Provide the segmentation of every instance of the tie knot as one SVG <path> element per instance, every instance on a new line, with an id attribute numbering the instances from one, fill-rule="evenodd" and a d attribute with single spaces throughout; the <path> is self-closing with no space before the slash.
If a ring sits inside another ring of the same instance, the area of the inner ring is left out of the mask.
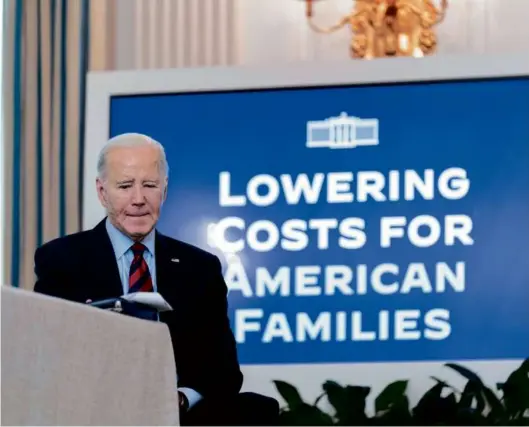
<path id="1" fill-rule="evenodd" d="M 131 250 L 133 251 L 134 256 L 142 256 L 146 248 L 142 243 L 137 243 L 139 242 L 135 243 L 131 246 Z"/>

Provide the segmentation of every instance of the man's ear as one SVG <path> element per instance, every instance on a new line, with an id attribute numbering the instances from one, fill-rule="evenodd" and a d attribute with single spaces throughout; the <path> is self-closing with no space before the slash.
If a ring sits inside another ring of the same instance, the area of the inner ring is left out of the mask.
<path id="1" fill-rule="evenodd" d="M 165 202 L 167 197 L 168 187 L 168 179 L 166 176 L 164 184 L 164 190 L 162 202 Z"/>
<path id="2" fill-rule="evenodd" d="M 107 203 L 106 202 L 106 191 L 104 186 L 104 182 L 98 177 L 96 179 L 96 188 L 98 196 L 99 199 L 101 204 L 106 208 Z"/>

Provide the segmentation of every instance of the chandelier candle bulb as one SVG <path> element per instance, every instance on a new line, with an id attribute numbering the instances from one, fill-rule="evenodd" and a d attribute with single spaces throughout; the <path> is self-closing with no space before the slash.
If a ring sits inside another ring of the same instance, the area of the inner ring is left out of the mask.
<path id="1" fill-rule="evenodd" d="M 313 13 L 313 9 L 312 0 L 306 0 L 306 13 L 307 17 L 312 17 Z"/>

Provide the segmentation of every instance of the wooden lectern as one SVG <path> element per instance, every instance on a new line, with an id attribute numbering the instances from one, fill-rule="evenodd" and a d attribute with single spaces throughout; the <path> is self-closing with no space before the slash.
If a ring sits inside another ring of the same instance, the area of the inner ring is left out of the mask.
<path id="1" fill-rule="evenodd" d="M 2 425 L 179 425 L 175 362 L 169 332 L 165 324 L 143 320 L 6 286 L 1 286 L 1 353 Z"/>

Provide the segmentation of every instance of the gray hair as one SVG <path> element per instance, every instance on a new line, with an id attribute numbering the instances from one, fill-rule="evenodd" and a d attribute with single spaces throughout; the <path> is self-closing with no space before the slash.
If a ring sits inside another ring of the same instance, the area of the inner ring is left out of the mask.
<path id="1" fill-rule="evenodd" d="M 169 174 L 169 169 L 164 148 L 162 144 L 150 137 L 146 135 L 138 133 L 124 133 L 111 138 L 100 151 L 97 164 L 97 172 L 100 179 L 104 179 L 106 172 L 106 160 L 108 152 L 112 149 L 118 147 L 128 147 L 150 145 L 158 148 L 160 155 L 160 162 L 159 167 L 163 178 L 167 178 Z"/>

